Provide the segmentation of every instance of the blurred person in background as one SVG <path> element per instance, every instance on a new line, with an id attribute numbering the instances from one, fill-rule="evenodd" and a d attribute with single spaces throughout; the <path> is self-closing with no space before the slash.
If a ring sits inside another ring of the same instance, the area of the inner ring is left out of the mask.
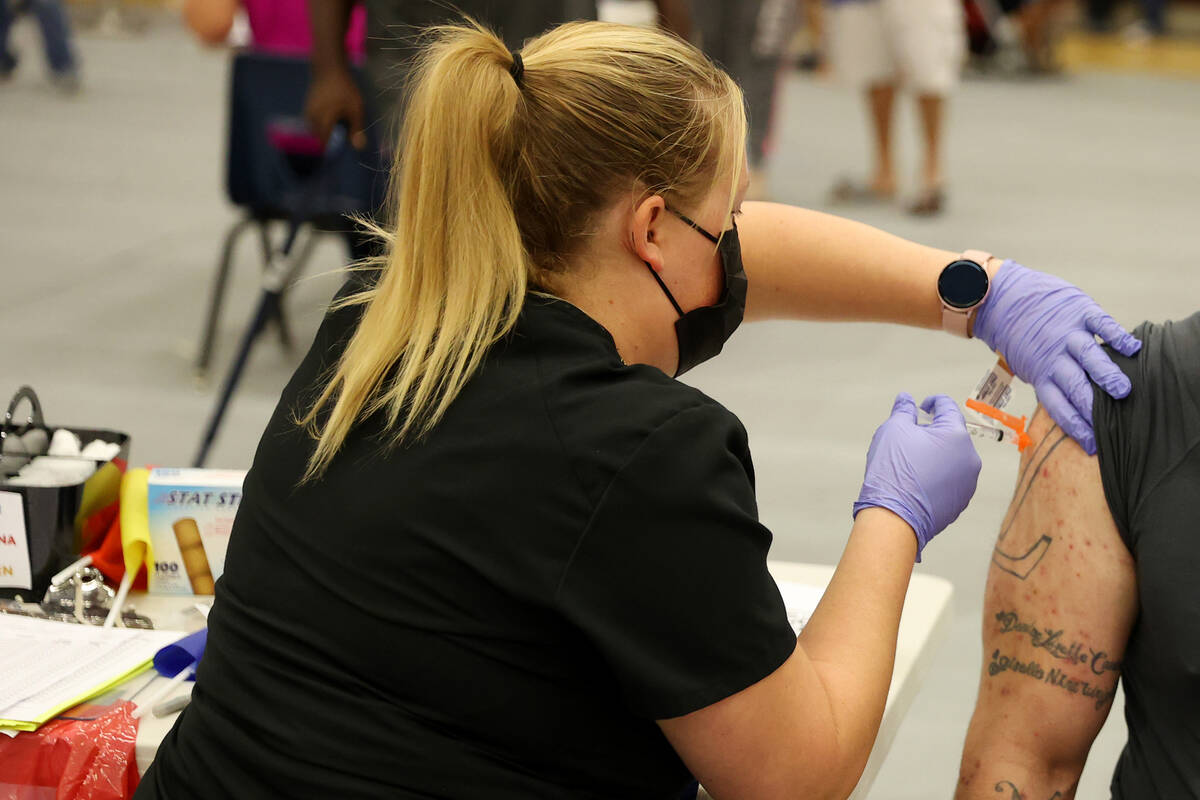
<path id="1" fill-rule="evenodd" d="M 0 0 L 0 83 L 10 80 L 18 64 L 17 55 L 10 50 L 9 41 L 10 30 L 19 13 L 27 11 L 33 14 L 41 30 L 45 55 L 51 75 L 51 81 L 59 90 L 69 94 L 76 93 L 81 87 L 77 57 L 72 40 L 72 30 L 67 14 L 60 0 Z"/>
<path id="2" fill-rule="evenodd" d="M 767 200 L 768 192 L 765 165 L 782 56 L 793 28 L 796 13 L 795 0 L 744 0 L 735 4 L 719 0 L 693 0 L 692 5 L 695 26 L 704 52 L 727 71 L 741 87 L 745 96 L 749 121 L 748 155 L 750 168 L 750 186 L 746 198 L 753 200 Z"/>
<path id="3" fill-rule="evenodd" d="M 183 17 L 188 26 L 203 43 L 214 46 L 225 44 L 229 40 L 239 6 L 244 9 L 250 32 L 250 45 L 256 50 L 284 55 L 308 56 L 312 49 L 312 37 L 306 0 L 184 0 Z M 361 63 L 364 57 L 366 25 L 365 7 L 360 3 L 352 6 L 344 43 L 348 59 L 355 63 Z"/>
<path id="4" fill-rule="evenodd" d="M 1167 31 L 1166 18 L 1167 0 L 1140 0 L 1139 4 L 1143 15 L 1143 20 L 1132 27 L 1128 32 L 1134 38 L 1165 35 Z M 1112 27 L 1113 13 L 1117 4 L 1114 0 L 1087 0 L 1087 15 L 1090 26 L 1097 32 L 1109 32 Z"/>
<path id="5" fill-rule="evenodd" d="M 461 0 L 453 4 L 439 0 L 365 0 L 367 23 L 366 73 L 373 97 L 364 100 L 350 72 L 345 50 L 341 45 L 346 35 L 354 0 L 308 0 L 313 34 L 313 80 L 306 106 L 306 116 L 315 133 L 324 141 L 338 122 L 347 123 L 354 146 L 361 148 L 366 146 L 365 125 L 385 124 L 380 140 L 389 148 L 399 129 L 401 95 L 409 65 L 419 50 L 414 33 L 430 26 L 445 23 L 466 15 L 496 30 L 512 49 L 519 49 L 524 41 L 560 23 L 572 20 L 593 20 L 597 18 L 597 0 Z M 662 26 L 685 39 L 690 38 L 691 26 L 687 0 L 655 0 Z"/>
<path id="6" fill-rule="evenodd" d="M 824 52 L 825 47 L 824 0 L 797 0 L 803 23 L 797 37 L 796 65 L 800 70 L 824 72 L 826 67 Z"/>
<path id="7" fill-rule="evenodd" d="M 1069 5 L 1069 0 L 1001 0 L 1000 7 L 1015 26 L 1025 58 L 1025 70 L 1034 75 L 1051 75 L 1061 71 L 1054 56 L 1055 28 Z"/>
<path id="8" fill-rule="evenodd" d="M 216 47 L 228 44 L 247 44 L 254 52 L 306 60 L 311 54 L 313 42 L 306 0 L 184 0 L 182 15 L 186 24 L 202 43 Z M 343 43 L 346 63 L 361 66 L 365 57 L 366 17 L 364 4 L 354 3 L 351 8 Z M 350 256 L 354 260 L 371 254 L 370 244 L 354 224 L 344 231 Z M 249 38 L 235 29 L 239 8 L 244 12 Z"/>
<path id="9" fill-rule="evenodd" d="M 836 204 L 889 201 L 896 197 L 897 183 L 893 155 L 892 128 L 894 100 L 901 85 L 915 93 L 921 125 L 923 159 L 918 190 L 908 209 L 911 213 L 924 216 L 940 214 L 945 202 L 941 150 L 945 99 L 957 85 L 965 53 L 966 38 L 961 0 L 829 0 L 825 22 L 828 35 L 828 58 L 836 76 L 854 89 L 866 92 L 874 150 L 874 172 L 866 182 L 844 177 L 835 185 L 830 200 Z"/>
<path id="10" fill-rule="evenodd" d="M 366 126 L 382 126 L 378 138 L 381 148 L 390 151 L 399 134 L 403 87 L 409 66 L 419 51 L 416 34 L 423 29 L 468 15 L 498 32 L 511 49 L 519 49 L 524 41 L 564 21 L 597 19 L 597 0 L 461 0 L 453 5 L 442 0 L 364 0 L 367 19 L 365 71 L 371 97 L 364 99 L 352 74 L 344 43 L 355 5 L 354 0 L 308 0 L 313 39 L 311 83 L 305 109 L 308 124 L 322 141 L 326 140 L 337 123 L 346 123 L 352 144 L 359 150 L 367 146 Z M 692 27 L 687 0 L 655 0 L 661 26 L 687 40 Z M 351 259 L 357 261 L 376 254 L 376 241 L 367 236 L 353 235 Z M 391 153 L 377 154 L 386 165 Z"/>

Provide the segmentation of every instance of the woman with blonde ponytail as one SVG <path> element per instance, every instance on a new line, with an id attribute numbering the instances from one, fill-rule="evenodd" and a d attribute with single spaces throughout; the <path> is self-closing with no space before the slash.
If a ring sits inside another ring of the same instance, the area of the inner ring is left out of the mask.
<path id="1" fill-rule="evenodd" d="M 718 353 L 744 316 L 885 320 L 929 327 L 973 324 L 1023 374 L 1043 361 L 1020 356 L 1032 341 L 1048 359 L 1061 354 L 1045 333 L 1108 323 L 1075 289 L 1015 265 L 971 262 L 837 218 L 779 205 L 746 203 L 746 121 L 740 89 L 691 45 L 663 33 L 600 23 L 564 24 L 510 52 L 494 34 L 471 22 L 429 30 L 411 76 L 396 159 L 385 256 L 359 268 L 335 300 L 308 354 L 283 393 L 245 482 L 194 693 L 138 790 L 136 798 L 679 798 L 701 781 L 714 798 L 845 797 L 855 788 L 877 732 L 890 680 L 899 616 L 914 558 L 967 505 L 980 467 L 961 416 L 949 397 L 929 398 L 933 424 L 919 424 L 913 399 L 903 394 L 873 440 L 845 554 L 823 600 L 798 639 L 765 563 L 772 534 L 758 521 L 747 435 L 735 415 L 676 376 Z M 972 288 L 962 275 L 996 281 L 989 302 L 958 302 Z M 1022 294 L 1028 272 L 1046 287 Z M 1101 362 L 1072 340 L 1092 370 Z M 1054 380 L 1071 373 L 1060 358 Z"/>

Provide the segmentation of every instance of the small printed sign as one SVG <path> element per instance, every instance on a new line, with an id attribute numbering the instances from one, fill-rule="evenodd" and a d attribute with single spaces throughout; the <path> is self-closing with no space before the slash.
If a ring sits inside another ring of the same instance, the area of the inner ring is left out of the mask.
<path id="1" fill-rule="evenodd" d="M 32 577 L 25 522 L 21 495 L 14 492 L 0 492 L 0 587 L 28 589 L 32 589 Z"/>

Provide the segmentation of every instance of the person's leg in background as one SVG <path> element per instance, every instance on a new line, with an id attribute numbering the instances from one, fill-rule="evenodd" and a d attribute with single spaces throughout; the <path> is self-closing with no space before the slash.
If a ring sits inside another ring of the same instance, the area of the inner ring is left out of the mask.
<path id="1" fill-rule="evenodd" d="M 908 86 L 916 94 L 923 155 L 919 180 L 920 188 L 909 208 L 911 213 L 922 216 L 936 215 L 943 210 L 945 195 L 942 159 L 946 99 L 957 85 L 966 51 L 966 34 L 962 6 L 959 0 L 883 0 L 884 17 Z"/>
<path id="2" fill-rule="evenodd" d="M 1031 0 L 1022 4 L 1015 16 L 1019 29 L 1029 71 L 1034 74 L 1049 74 L 1058 72 L 1059 68 L 1054 55 L 1055 30 L 1069 0 Z"/>
<path id="3" fill-rule="evenodd" d="M 1114 0 L 1086 0 L 1086 6 L 1087 16 L 1089 25 L 1094 31 L 1103 32 L 1110 30 L 1114 5 Z"/>
<path id="4" fill-rule="evenodd" d="M 940 213 L 944 202 L 941 137 L 943 126 L 944 97 L 936 93 L 924 93 L 917 96 L 917 102 L 920 120 L 923 146 L 921 181 L 921 189 L 910 209 L 916 215 L 930 215 Z"/>
<path id="5" fill-rule="evenodd" d="M 80 86 L 76 56 L 72 48 L 70 23 L 61 0 L 29 0 L 29 8 L 38 20 L 43 39 L 45 53 L 52 80 L 58 88 L 66 92 L 73 92 L 78 90 Z"/>
<path id="6" fill-rule="evenodd" d="M 881 197 L 892 197 L 896 191 L 895 168 L 893 158 L 892 133 L 895 98 L 897 90 L 896 84 L 891 82 L 872 85 L 867 91 L 867 95 L 874 152 L 874 167 L 870 181 L 870 191 Z"/>
<path id="7" fill-rule="evenodd" d="M 783 55 L 796 23 L 794 0 L 759 0 L 734 3 L 736 38 L 739 42 L 748 41 L 749 45 L 735 54 L 735 76 L 743 88 L 749 113 L 749 131 L 748 154 L 751 172 L 751 184 L 746 197 L 753 200 L 769 200 L 769 190 L 766 167 L 772 147 L 771 134 L 776 114 Z"/>
<path id="8" fill-rule="evenodd" d="M 722 0 L 693 0 L 692 11 L 701 46 L 708 56 L 722 65 L 743 89 L 748 110 L 749 126 L 748 157 L 751 173 L 751 183 L 746 198 L 761 200 L 767 197 L 766 159 L 782 54 L 793 26 L 795 0 L 743 0 L 737 3 L 729 3 Z"/>
<path id="9" fill-rule="evenodd" d="M 848 177 L 840 179 L 831 192 L 831 203 L 838 204 L 892 200 L 896 191 L 896 183 L 892 141 L 892 122 L 898 75 L 884 26 L 881 0 L 835 0 L 827 5 L 825 20 L 827 34 L 827 54 L 834 76 L 841 82 L 864 94 L 866 103 L 873 158 L 871 176 L 864 184 Z"/>
<path id="10" fill-rule="evenodd" d="M 9 48 L 9 34 L 14 17 L 8 0 L 0 0 L 0 82 L 10 78 L 17 65 L 16 57 Z"/>
<path id="11" fill-rule="evenodd" d="M 1146 27 L 1152 35 L 1157 36 L 1165 35 L 1167 31 L 1166 18 L 1166 12 L 1167 0 L 1141 0 L 1141 5 Z"/>
<path id="12" fill-rule="evenodd" d="M 826 44 L 825 39 L 824 8 L 824 0 L 797 0 L 800 6 L 800 15 L 802 19 L 801 35 L 806 43 L 799 53 L 796 64 L 800 70 L 827 72 L 828 64 L 825 55 Z"/>

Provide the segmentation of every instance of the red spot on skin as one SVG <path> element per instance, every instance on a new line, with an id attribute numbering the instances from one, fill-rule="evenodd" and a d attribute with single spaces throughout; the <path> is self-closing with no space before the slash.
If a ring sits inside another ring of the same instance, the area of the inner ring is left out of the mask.
<path id="1" fill-rule="evenodd" d="M 1058 615 L 1057 609 L 1052 609 L 1051 612 L 1052 615 Z"/>
<path id="2" fill-rule="evenodd" d="M 1072 544 L 1070 544 L 1069 547 L 1070 550 L 1072 550 L 1074 549 L 1074 545 Z"/>
<path id="3" fill-rule="evenodd" d="M 1043 472 L 1042 474 L 1044 478 L 1049 478 L 1050 474 L 1050 472 L 1048 468 L 1043 468 Z"/>
<path id="4" fill-rule="evenodd" d="M 1024 593 L 1024 598 L 1026 601 L 1030 601 L 1031 600 L 1031 596 L 1027 593 L 1025 595 Z"/>
<path id="5" fill-rule="evenodd" d="M 1064 526 L 1064 521 L 1062 520 L 1058 520 L 1057 522 L 1057 526 L 1061 528 L 1062 527 Z"/>
<path id="6" fill-rule="evenodd" d="M 1091 543 L 1090 540 L 1086 540 L 1085 538 L 1085 546 L 1091 547 Z"/>
<path id="7" fill-rule="evenodd" d="M 1007 696 L 1011 695 L 1011 690 L 1009 687 L 1005 687 L 1000 690 L 1001 697 L 1002 696 L 1008 697 Z"/>
<path id="8" fill-rule="evenodd" d="M 1076 496 L 1077 494 L 1077 490 L 1073 488 L 1068 489 L 1068 494 L 1071 496 Z"/>
<path id="9" fill-rule="evenodd" d="M 1076 574 L 1077 577 L 1081 578 L 1081 574 L 1082 573 L 1078 572 Z"/>

